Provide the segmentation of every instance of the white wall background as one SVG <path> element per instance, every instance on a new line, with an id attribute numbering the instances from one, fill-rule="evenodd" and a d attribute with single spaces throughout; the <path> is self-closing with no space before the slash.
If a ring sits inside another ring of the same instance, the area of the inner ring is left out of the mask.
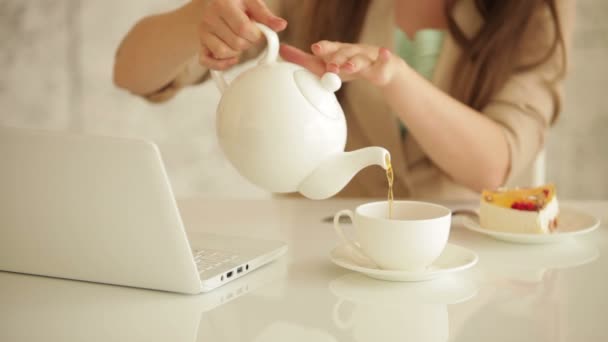
<path id="1" fill-rule="evenodd" d="M 214 109 L 219 95 L 211 83 L 182 91 L 173 101 L 159 105 L 150 104 L 115 88 L 112 84 L 111 75 L 114 53 L 120 40 L 137 19 L 147 14 L 172 8 L 185 1 L 165 0 L 61 0 L 0 0 L 0 125 L 39 128 L 147 138 L 159 143 L 177 196 L 244 197 L 254 198 L 268 196 L 240 178 L 223 157 L 216 141 L 214 127 Z M 575 35 L 572 73 L 568 82 L 565 109 L 556 127 L 552 130 L 547 150 L 548 180 L 556 183 L 563 198 L 608 199 L 608 97 L 605 90 L 608 78 L 608 2 L 600 0 L 579 0 Z"/>
<path id="2" fill-rule="evenodd" d="M 574 198 L 608 199 L 608 19 L 608 0 L 577 0 L 576 24 L 573 39 L 573 52 L 570 59 L 571 68 L 566 85 L 566 97 L 562 116 L 551 132 L 547 150 L 548 163 L 547 170 L 548 180 L 554 180 L 561 194 Z"/>

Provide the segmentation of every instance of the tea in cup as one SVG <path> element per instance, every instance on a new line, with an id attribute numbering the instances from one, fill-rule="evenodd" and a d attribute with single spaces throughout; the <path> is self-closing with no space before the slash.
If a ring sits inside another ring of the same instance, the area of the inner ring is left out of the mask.
<path id="1" fill-rule="evenodd" d="M 372 261 L 382 269 L 407 271 L 416 272 L 423 271 L 439 257 L 446 246 L 449 236 L 451 221 L 451 211 L 446 207 L 432 203 L 416 201 L 392 201 L 392 218 L 388 218 L 389 203 L 385 201 L 362 204 L 356 208 L 354 212 L 350 210 L 343 210 L 334 215 L 334 227 L 338 235 L 358 256 Z M 355 239 L 350 239 L 344 232 L 339 221 L 342 216 L 349 216 L 353 222 Z"/>

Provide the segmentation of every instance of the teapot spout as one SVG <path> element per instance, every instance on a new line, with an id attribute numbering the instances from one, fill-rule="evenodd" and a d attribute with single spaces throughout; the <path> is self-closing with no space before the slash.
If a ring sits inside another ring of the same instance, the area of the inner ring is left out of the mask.
<path id="1" fill-rule="evenodd" d="M 374 165 L 378 165 L 385 169 L 389 168 L 387 162 L 390 161 L 390 153 L 385 149 L 381 147 L 367 147 L 361 149 L 349 152 L 344 152 L 329 156 L 309 175 L 304 180 L 299 186 L 298 191 L 307 198 L 319 200 L 328 198 L 333 196 L 343 189 L 350 180 L 362 169 L 368 166 Z"/>

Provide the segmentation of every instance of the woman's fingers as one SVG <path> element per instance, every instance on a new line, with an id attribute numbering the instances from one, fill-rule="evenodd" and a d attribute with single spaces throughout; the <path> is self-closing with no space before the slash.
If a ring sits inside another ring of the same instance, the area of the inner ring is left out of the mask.
<path id="1" fill-rule="evenodd" d="M 268 8 L 263 0 L 207 0 L 202 9 L 202 18 L 199 28 L 199 38 L 202 51 L 206 51 L 205 55 L 201 53 L 200 63 L 210 68 L 222 67 L 222 69 L 236 61 L 238 56 L 262 38 L 262 34 L 259 28 L 255 25 L 254 21 L 262 23 L 276 31 L 286 28 L 287 22 L 283 19 L 274 15 Z"/>
<path id="2" fill-rule="evenodd" d="M 312 43 L 311 50 L 315 56 L 321 57 L 325 59 L 332 55 L 336 52 L 342 47 L 343 43 L 334 42 L 325 40 L 323 40 L 313 44 Z"/>
<path id="3" fill-rule="evenodd" d="M 327 71 L 339 73 L 351 74 L 360 70 L 364 67 L 368 67 L 378 56 L 378 49 L 374 47 L 364 45 L 343 43 L 328 41 L 320 41 L 320 42 L 313 44 L 311 48 L 315 55 L 322 58 L 327 63 Z M 350 60 L 357 55 L 354 61 Z"/>
<path id="4" fill-rule="evenodd" d="M 254 23 L 250 19 L 242 9 L 238 8 L 238 6 L 230 1 L 226 1 L 224 9 L 219 17 L 225 22 L 235 36 L 251 43 L 254 43 L 258 41 L 262 38 L 262 33 Z"/>
<path id="5" fill-rule="evenodd" d="M 241 52 L 233 49 L 229 46 L 221 39 L 213 33 L 209 32 L 204 32 L 200 34 L 201 45 L 210 51 L 213 57 L 217 59 L 224 59 L 238 56 Z"/>
<path id="6" fill-rule="evenodd" d="M 354 45 L 347 44 L 343 44 L 337 51 L 330 55 L 326 58 L 324 58 L 327 63 L 336 65 L 341 69 L 347 61 L 352 57 L 356 55 L 361 53 L 361 49 Z"/>
<path id="7" fill-rule="evenodd" d="M 238 57 L 233 57 L 225 59 L 218 59 L 213 57 L 210 52 L 207 48 L 203 47 L 200 51 L 199 56 L 199 63 L 208 67 L 215 70 L 224 70 L 234 65 L 238 62 Z"/>
<path id="8" fill-rule="evenodd" d="M 365 72 L 364 77 L 374 84 L 379 85 L 385 85 L 390 81 L 393 74 L 393 65 L 391 65 L 391 60 L 392 54 L 388 49 L 384 48 L 380 48 L 378 52 L 378 56 L 373 63 L 370 68 L 367 68 Z"/>
<path id="9" fill-rule="evenodd" d="M 256 26 L 252 24 L 248 25 L 249 20 L 244 13 L 240 13 L 246 18 L 238 18 L 239 16 L 232 12 L 237 10 L 221 9 L 220 15 L 214 15 L 210 13 L 203 14 L 203 21 L 199 27 L 199 36 L 201 39 L 201 44 L 205 44 L 205 35 L 213 35 L 222 40 L 222 42 L 236 53 L 234 56 L 247 49 L 251 46 L 251 42 L 239 34 L 234 32 L 225 18 L 233 17 L 237 19 L 230 19 L 234 21 L 232 25 L 243 25 L 243 32 L 244 36 L 253 37 L 250 39 L 257 39 L 256 37 L 261 34 Z M 206 45 L 208 48 L 215 52 L 215 46 Z M 224 6 L 220 8 L 226 8 L 225 4 Z"/>
<path id="10" fill-rule="evenodd" d="M 356 54 L 347 60 L 342 66 L 340 70 L 345 73 L 348 74 L 358 73 L 362 70 L 369 68 L 373 61 L 368 55 L 364 54 Z"/>
<path id="11" fill-rule="evenodd" d="M 369 46 L 348 44 L 324 41 L 312 45 L 313 54 L 307 53 L 292 46 L 282 44 L 280 50 L 280 54 L 286 61 L 298 64 L 306 68 L 319 76 L 326 72 L 332 72 L 338 74 L 343 81 L 348 81 L 360 78 L 367 79 L 372 83 L 380 86 L 385 85 L 390 82 L 394 74 L 395 66 L 394 58 L 388 49 Z"/>
<path id="12" fill-rule="evenodd" d="M 350 65 L 348 66 L 345 65 L 350 58 L 360 52 L 360 47 L 356 45 L 329 41 L 324 40 L 316 43 L 311 46 L 313 53 L 324 60 L 326 64 L 326 71 L 338 74 L 345 80 L 343 76 L 345 72 L 344 67 L 348 69 Z"/>
<path id="13" fill-rule="evenodd" d="M 225 25 L 220 28 L 214 32 L 218 38 L 219 38 L 228 46 L 235 51 L 239 52 L 239 53 L 248 49 L 252 46 L 255 41 L 250 41 L 235 33 L 232 30 L 228 25 Z M 224 19 L 219 18 L 223 21 Z M 259 31 L 256 27 L 255 29 Z"/>
<path id="14" fill-rule="evenodd" d="M 285 29 L 287 25 L 287 21 L 273 14 L 267 6 L 263 0 L 244 0 L 247 12 L 249 13 L 252 19 L 265 25 L 269 27 L 275 31 L 281 31 Z"/>
<path id="15" fill-rule="evenodd" d="M 320 76 L 324 74 L 326 70 L 326 64 L 321 58 L 305 52 L 299 49 L 289 45 L 285 44 L 281 44 L 279 52 L 282 58 L 287 61 L 293 63 L 300 65 L 309 70 L 318 76 Z"/>

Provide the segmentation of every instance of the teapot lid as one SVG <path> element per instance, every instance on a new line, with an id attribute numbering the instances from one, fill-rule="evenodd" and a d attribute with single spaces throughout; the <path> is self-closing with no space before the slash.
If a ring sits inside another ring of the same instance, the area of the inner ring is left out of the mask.
<path id="1" fill-rule="evenodd" d="M 294 72 L 294 79 L 302 95 L 306 98 L 308 102 L 324 115 L 332 119 L 339 119 L 343 117 L 343 112 L 334 94 L 341 86 L 341 81 L 338 75 L 334 73 L 326 73 L 319 79 L 316 75 L 305 69 L 301 69 Z"/>

